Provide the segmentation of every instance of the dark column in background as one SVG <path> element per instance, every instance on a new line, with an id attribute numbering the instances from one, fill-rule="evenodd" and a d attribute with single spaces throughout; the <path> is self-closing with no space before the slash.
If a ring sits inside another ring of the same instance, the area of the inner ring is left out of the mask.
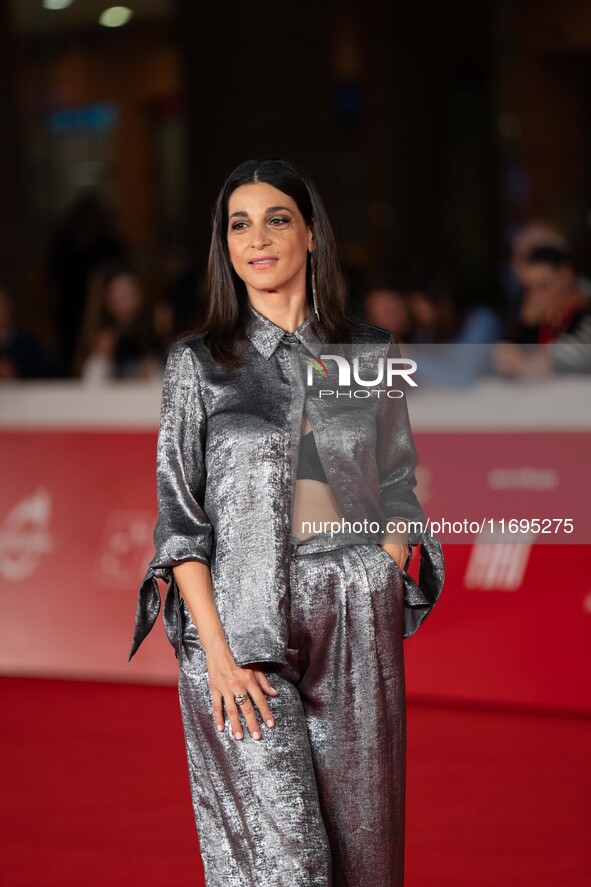
<path id="1" fill-rule="evenodd" d="M 505 0 L 506 14 L 504 40 L 512 47 L 512 54 L 506 53 L 502 70 L 505 88 L 503 116 L 508 123 L 503 134 L 503 170 L 505 181 L 504 221 L 508 228 L 534 218 L 544 218 L 559 225 L 570 240 L 581 271 L 591 274 L 591 6 L 574 2 L 556 3 L 552 0 L 519 0 L 519 4 Z"/>
<path id="2" fill-rule="evenodd" d="M 450 267 L 471 300 L 495 290 L 494 156 L 490 150 L 491 109 L 488 4 L 480 5 L 463 0 L 450 9 L 443 5 L 420 6 L 389 0 L 333 0 L 276 5 L 265 0 L 251 8 L 176 0 L 176 22 L 183 74 L 187 129 L 190 250 L 199 268 L 203 270 L 209 237 L 210 208 L 223 178 L 241 160 L 255 156 L 284 155 L 301 163 L 314 175 L 334 214 L 340 246 L 348 263 L 362 267 L 365 282 L 357 275 L 358 287 Z"/>
<path id="3" fill-rule="evenodd" d="M 16 72 L 17 56 L 8 0 L 0 0 L 0 192 L 2 204 L 2 220 L 0 232 L 0 285 L 5 286 L 14 298 L 17 311 L 17 321 L 21 320 L 21 308 L 25 291 L 25 240 L 23 179 L 21 169 L 22 145 L 16 96 L 17 81 Z"/>
<path id="4" fill-rule="evenodd" d="M 176 23 L 182 68 L 187 126 L 188 180 L 190 228 L 188 245 L 199 269 L 204 268 L 209 240 L 211 207 L 224 178 L 241 161 L 255 157 L 282 156 L 301 164 L 314 177 L 330 206 L 334 157 L 330 56 L 330 4 L 301 0 L 297 3 L 280 4 L 263 0 L 253 5 L 224 4 L 220 3 L 198 4 L 191 0 L 176 0 Z"/>
<path id="5" fill-rule="evenodd" d="M 494 213 L 495 156 L 492 147 L 494 122 L 491 99 L 491 50 L 489 38 L 488 3 L 429 4 L 428 9 L 420 4 L 375 0 L 359 8 L 359 25 L 364 35 L 366 63 L 366 115 L 364 148 L 368 173 L 368 205 L 369 237 L 376 263 L 395 279 L 409 273 L 416 279 L 436 268 L 448 268 L 469 297 L 488 295 L 496 249 Z"/>

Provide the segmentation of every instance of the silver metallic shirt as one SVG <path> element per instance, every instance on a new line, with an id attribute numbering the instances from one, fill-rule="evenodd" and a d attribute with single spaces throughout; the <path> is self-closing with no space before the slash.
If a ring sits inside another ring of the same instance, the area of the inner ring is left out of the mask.
<path id="1" fill-rule="evenodd" d="M 317 393 L 328 384 L 326 377 L 314 378 L 309 390 L 311 370 L 321 352 L 346 347 L 329 345 L 325 328 L 310 313 L 294 333 L 287 333 L 250 305 L 250 324 L 241 367 L 229 371 L 213 361 L 203 342 L 203 332 L 189 334 L 171 346 L 164 375 L 157 452 L 158 515 L 154 531 L 155 552 L 139 591 L 130 660 L 153 626 L 161 607 L 157 578 L 168 582 L 163 614 L 166 631 L 179 659 L 183 653 L 179 590 L 171 567 L 191 558 L 210 565 L 214 598 L 227 641 L 237 664 L 268 661 L 287 663 L 290 543 L 292 539 L 292 516 L 302 415 L 305 410 L 313 428 L 317 449 L 335 500 L 347 521 L 369 521 L 374 529 L 363 533 L 378 542 L 390 517 L 416 522 L 408 538 L 412 545 L 422 543 L 418 585 L 407 572 L 410 554 L 403 572 L 405 592 L 404 637 L 414 634 L 439 597 L 444 581 L 443 555 L 437 538 L 423 531 L 426 518 L 414 492 L 417 455 L 411 432 L 405 399 L 374 399 L 363 405 L 344 398 L 330 404 Z M 358 320 L 352 342 L 400 356 L 399 348 L 390 333 Z"/>

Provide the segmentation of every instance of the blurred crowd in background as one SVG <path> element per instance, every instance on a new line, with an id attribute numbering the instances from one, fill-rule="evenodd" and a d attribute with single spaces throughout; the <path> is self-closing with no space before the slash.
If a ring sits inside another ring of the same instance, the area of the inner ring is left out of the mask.
<path id="1" fill-rule="evenodd" d="M 15 296 L 0 285 L 0 379 L 76 378 L 88 382 L 106 382 L 119 379 L 161 379 L 169 347 L 182 330 L 183 320 L 180 303 L 185 296 L 182 281 L 172 286 L 168 297 L 154 305 L 150 304 L 129 245 L 121 234 L 113 214 L 99 194 L 89 192 L 76 201 L 57 226 L 48 251 L 46 273 L 49 288 L 48 299 L 53 309 L 53 328 L 59 331 L 56 341 L 48 345 L 15 324 Z M 192 298 L 197 305 L 198 295 L 196 289 Z"/>
<path id="2" fill-rule="evenodd" d="M 279 17 L 271 0 L 260 0 L 256 15 L 266 22 L 265 45 L 277 48 L 280 61 L 272 71 L 258 41 L 243 38 L 251 26 L 251 10 L 173 0 L 131 2 L 106 16 L 104 0 L 0 0 L 0 305 L 0 380 L 62 379 L 97 384 L 125 379 L 160 381 L 172 342 L 205 322 L 204 276 L 210 232 L 210 211 L 220 184 L 234 166 L 249 157 L 281 156 L 299 163 L 317 183 L 334 222 L 353 314 L 393 333 L 403 348 L 419 351 L 421 378 L 434 384 L 464 384 L 487 373 L 522 379 L 590 372 L 591 224 L 591 19 L 584 4 L 531 0 L 411 4 L 395 0 L 347 0 L 323 4 L 307 0 L 283 7 Z"/>
<path id="3" fill-rule="evenodd" d="M 401 345 L 428 345 L 440 348 L 423 350 L 419 367 L 422 379 L 434 384 L 462 384 L 490 371 L 513 377 L 535 376 L 552 372 L 591 373 L 590 348 L 562 348 L 548 365 L 542 364 L 548 345 L 591 345 L 591 281 L 577 271 L 566 235 L 549 220 L 533 220 L 516 231 L 502 278 L 506 287 L 497 302 L 505 307 L 500 311 L 460 293 L 444 269 L 425 264 L 424 268 L 367 285 L 355 274 L 349 279 L 350 307 L 352 314 L 392 333 Z M 197 272 L 186 272 L 170 282 L 169 291 L 151 305 L 131 251 L 110 209 L 98 194 L 90 192 L 78 199 L 57 225 L 47 258 L 47 273 L 55 326 L 61 338 L 50 347 L 14 322 L 14 294 L 0 285 L 0 380 L 74 378 L 91 384 L 126 379 L 161 380 L 169 348 L 178 336 L 198 327 L 206 312 Z M 492 349 L 455 347 L 497 345 Z"/>
<path id="4" fill-rule="evenodd" d="M 503 280 L 507 283 L 497 302 L 503 306 L 502 310 L 460 296 L 450 279 L 436 273 L 412 276 L 398 286 L 374 288 L 363 294 L 364 317 L 369 321 L 390 331 L 401 344 L 439 346 L 413 349 L 409 352 L 418 358 L 418 379 L 432 386 L 461 385 L 488 374 L 520 379 L 536 379 L 563 373 L 586 374 L 591 372 L 591 344 L 591 279 L 578 272 L 568 240 L 556 225 L 544 220 L 533 220 L 519 228 L 511 243 Z"/>

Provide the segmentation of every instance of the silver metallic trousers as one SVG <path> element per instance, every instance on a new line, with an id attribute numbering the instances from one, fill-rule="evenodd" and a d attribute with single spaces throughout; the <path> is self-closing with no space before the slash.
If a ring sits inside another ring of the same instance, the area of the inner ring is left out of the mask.
<path id="1" fill-rule="evenodd" d="M 380 545 L 362 535 L 316 536 L 302 542 L 291 540 L 289 665 L 262 662 L 260 666 L 280 695 L 266 696 L 276 724 L 269 730 L 256 710 L 262 738 L 254 741 L 245 727 L 242 741 L 233 738 L 228 719 L 223 734 L 215 727 L 205 656 L 186 604 L 181 598 L 183 654 L 179 667 L 179 693 L 195 818 L 207 887 L 402 887 L 404 877 L 406 717 L 403 645 L 403 583 L 401 570 Z"/>

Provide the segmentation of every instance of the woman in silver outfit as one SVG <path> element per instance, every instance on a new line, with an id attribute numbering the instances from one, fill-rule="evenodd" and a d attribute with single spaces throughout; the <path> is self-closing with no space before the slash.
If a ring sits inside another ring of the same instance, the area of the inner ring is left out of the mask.
<path id="1" fill-rule="evenodd" d="M 155 554 L 139 591 L 131 658 L 152 627 L 160 610 L 159 578 L 168 583 L 162 619 L 179 663 L 178 685 L 194 811 L 207 887 L 402 887 L 404 871 L 406 723 L 403 639 L 414 633 L 436 603 L 443 585 L 444 569 L 440 543 L 425 531 L 425 516 L 414 494 L 416 454 L 402 390 L 368 390 L 370 375 L 360 381 L 360 366 L 385 382 L 375 368 L 396 367 L 400 349 L 387 331 L 349 317 L 332 231 L 318 191 L 303 171 L 283 160 L 244 162 L 224 182 L 214 212 L 208 278 L 210 309 L 204 329 L 182 336 L 170 349 L 164 378 L 157 452 L 158 517 L 154 531 Z M 418 584 L 407 572 L 414 545 L 421 545 Z M 351 358 L 357 387 L 350 383 Z"/>

